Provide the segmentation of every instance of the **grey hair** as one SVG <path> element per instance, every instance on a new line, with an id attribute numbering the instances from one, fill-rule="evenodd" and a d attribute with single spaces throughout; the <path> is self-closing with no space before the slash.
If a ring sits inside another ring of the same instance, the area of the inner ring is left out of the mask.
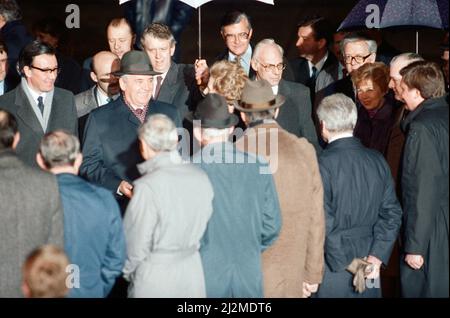
<path id="1" fill-rule="evenodd" d="M 41 141 L 39 151 L 42 157 L 47 168 L 52 168 L 60 166 L 73 166 L 78 154 L 80 153 L 80 144 L 78 138 L 66 131 L 62 130 L 55 130 L 44 135 Z"/>
<path id="2" fill-rule="evenodd" d="M 345 46 L 350 43 L 359 42 L 364 42 L 367 44 L 369 53 L 376 53 L 377 51 L 377 45 L 376 41 L 360 35 L 350 34 L 351 35 L 345 37 L 341 42 L 340 45 L 340 50 L 343 57 L 345 55 L 344 50 Z"/>
<path id="3" fill-rule="evenodd" d="M 357 111 L 356 106 L 352 99 L 345 95 L 341 93 L 337 93 L 327 97 L 323 99 L 319 106 L 317 110 L 317 115 L 320 121 L 326 123 L 326 129 L 332 133 L 352 131 L 356 125 L 357 117 Z"/>
<path id="4" fill-rule="evenodd" d="M 20 20 L 22 17 L 21 11 L 19 6 L 16 1 L 17 0 L 0 0 L 0 14 L 5 20 L 7 22 L 18 20 Z"/>
<path id="5" fill-rule="evenodd" d="M 156 114 L 149 117 L 145 122 L 139 129 L 139 138 L 145 142 L 151 148 L 156 151 L 171 151 L 176 149 L 178 141 L 178 135 L 176 127 L 172 120 L 167 116 L 163 114 Z"/>
<path id="6" fill-rule="evenodd" d="M 410 62 L 407 64 L 418 61 L 424 61 L 423 57 L 416 53 L 408 52 L 407 53 L 403 53 L 393 57 L 390 63 L 390 67 L 391 66 L 400 61 Z"/>
<path id="7" fill-rule="evenodd" d="M 284 51 L 282 47 L 278 44 L 276 43 L 274 39 L 270 38 L 266 38 L 257 43 L 257 44 L 254 49 L 253 56 L 254 59 L 258 59 L 261 51 L 264 46 L 273 46 L 279 50 L 281 56 L 283 57 L 284 53 Z"/>

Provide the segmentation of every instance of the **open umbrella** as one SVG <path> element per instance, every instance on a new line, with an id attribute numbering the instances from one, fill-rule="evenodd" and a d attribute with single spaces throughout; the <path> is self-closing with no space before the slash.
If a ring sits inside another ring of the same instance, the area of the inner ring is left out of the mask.
<path id="1" fill-rule="evenodd" d="M 198 41 L 199 55 L 199 59 L 201 59 L 201 6 L 206 3 L 213 1 L 214 0 L 178 0 L 182 2 L 183 2 L 192 7 L 197 9 L 198 11 L 198 30 L 199 28 L 198 36 L 199 40 Z M 274 1 L 272 0 L 255 0 L 257 1 L 269 4 L 274 5 Z"/>
<path id="2" fill-rule="evenodd" d="M 441 29 L 448 29 L 449 0 L 361 0 L 355 6 L 340 25 L 338 30 L 369 27 L 384 28 L 399 26 L 410 27 L 427 27 Z M 416 53 L 418 53 L 418 32 L 416 29 Z"/>

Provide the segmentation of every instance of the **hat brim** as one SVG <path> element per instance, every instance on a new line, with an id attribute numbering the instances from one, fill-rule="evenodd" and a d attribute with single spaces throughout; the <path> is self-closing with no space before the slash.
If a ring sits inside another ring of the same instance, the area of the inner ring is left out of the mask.
<path id="1" fill-rule="evenodd" d="M 239 101 L 235 106 L 235 108 L 242 112 L 258 112 L 265 111 L 277 108 L 281 106 L 285 103 L 285 97 L 280 95 L 277 95 L 275 99 L 275 104 L 267 107 L 265 108 L 247 108 L 241 107 Z"/>
<path id="2" fill-rule="evenodd" d="M 230 114 L 230 116 L 225 120 L 212 120 L 197 118 L 195 116 L 195 112 L 193 111 L 186 114 L 185 119 L 191 122 L 197 120 L 201 122 L 201 127 L 204 128 L 210 128 L 223 129 L 231 127 L 236 125 L 239 121 L 238 117 L 234 114 Z"/>
<path id="3" fill-rule="evenodd" d="M 163 74 L 162 73 L 150 70 L 147 70 L 143 71 L 124 71 L 126 72 L 119 71 L 111 73 L 114 76 L 120 77 L 126 75 L 148 75 L 152 76 L 157 75 Z"/>

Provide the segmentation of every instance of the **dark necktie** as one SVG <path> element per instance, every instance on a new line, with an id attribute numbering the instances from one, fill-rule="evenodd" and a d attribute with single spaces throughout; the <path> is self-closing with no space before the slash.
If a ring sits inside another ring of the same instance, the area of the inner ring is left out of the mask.
<path id="1" fill-rule="evenodd" d="M 162 76 L 158 76 L 156 77 L 157 81 L 154 95 L 154 100 L 156 100 L 159 94 L 161 88 L 162 82 L 162 78 L 163 80 Z"/>
<path id="2" fill-rule="evenodd" d="M 44 109 L 43 97 L 41 96 L 40 96 L 36 99 L 38 100 L 38 104 L 37 105 L 42 115 L 43 115 Z"/>
<path id="3" fill-rule="evenodd" d="M 317 68 L 314 66 L 312 66 L 312 72 L 311 79 L 315 81 L 315 80 L 317 76 Z"/>

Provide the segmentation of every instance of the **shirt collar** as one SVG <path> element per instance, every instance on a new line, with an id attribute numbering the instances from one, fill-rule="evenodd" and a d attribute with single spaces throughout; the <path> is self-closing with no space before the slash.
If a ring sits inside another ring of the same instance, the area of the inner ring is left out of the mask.
<path id="1" fill-rule="evenodd" d="M 323 58 L 320 60 L 315 64 L 308 60 L 308 64 L 310 72 L 311 75 L 312 73 L 312 67 L 315 66 L 317 70 L 317 73 L 320 72 L 328 57 L 328 51 L 327 51 Z"/>
<path id="2" fill-rule="evenodd" d="M 353 132 L 343 132 L 345 133 L 341 133 L 336 135 L 329 139 L 328 143 L 330 144 L 335 141 L 339 139 L 351 137 L 353 137 Z"/>
<path id="3" fill-rule="evenodd" d="M 248 45 L 248 47 L 244 54 L 241 57 L 241 62 L 240 60 L 241 65 L 244 69 L 246 72 L 248 76 L 250 68 L 250 63 L 252 56 L 252 49 L 251 45 Z M 232 52 L 228 51 L 228 60 L 231 61 L 235 61 L 236 59 L 236 54 L 235 56 Z"/>
<path id="4" fill-rule="evenodd" d="M 277 95 L 278 94 L 279 86 L 280 85 L 274 85 L 276 86 L 272 86 L 272 90 L 274 95 Z"/>
<path id="5" fill-rule="evenodd" d="M 44 102 L 46 97 L 48 93 L 49 92 L 43 92 L 39 94 L 29 86 L 27 80 L 24 78 L 22 78 L 22 84 L 23 82 L 25 86 L 28 91 L 32 97 L 35 103 L 37 104 L 37 101 L 38 97 L 42 96 L 43 98 L 43 102 Z"/>

